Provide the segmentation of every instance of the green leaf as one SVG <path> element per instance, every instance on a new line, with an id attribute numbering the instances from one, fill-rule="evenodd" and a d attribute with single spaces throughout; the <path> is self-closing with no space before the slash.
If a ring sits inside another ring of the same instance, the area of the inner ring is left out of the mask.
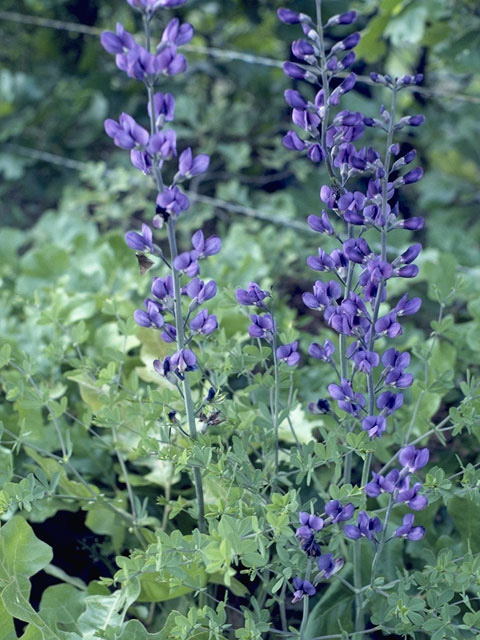
<path id="1" fill-rule="evenodd" d="M 4 344 L 0 350 L 0 369 L 6 366 L 9 362 L 11 354 L 11 348 L 10 344 L 6 343 L 7 344 Z"/>
<path id="2" fill-rule="evenodd" d="M 20 575 L 27 577 L 33 576 L 51 562 L 53 555 L 51 547 L 37 538 L 29 524 L 20 516 L 15 516 L 0 529 L 0 579 L 8 580 L 11 576 Z"/>
<path id="3" fill-rule="evenodd" d="M 68 584 L 59 584 L 48 587 L 44 592 L 41 600 L 39 612 L 43 619 L 52 626 L 60 623 L 65 631 L 78 631 L 77 620 L 85 608 L 85 592 L 75 588 Z"/>
<path id="4" fill-rule="evenodd" d="M 2 632 L 2 640 L 17 640 L 17 636 L 15 630 L 13 619 L 6 609 L 1 599 L 0 600 L 0 628 Z"/>
<path id="5" fill-rule="evenodd" d="M 480 530 L 479 526 L 480 518 L 480 505 L 476 502 L 465 497 L 453 496 L 449 502 L 447 508 L 448 512 L 453 519 L 456 527 L 462 539 L 462 547 L 465 553 L 470 550 L 474 553 L 480 553 Z"/>

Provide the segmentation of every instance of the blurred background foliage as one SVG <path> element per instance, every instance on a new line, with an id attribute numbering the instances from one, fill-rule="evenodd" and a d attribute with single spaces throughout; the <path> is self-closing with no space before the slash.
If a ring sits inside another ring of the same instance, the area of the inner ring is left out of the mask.
<path id="1" fill-rule="evenodd" d="M 70 412 L 87 425 L 98 408 L 98 390 L 89 389 L 80 370 L 95 371 L 99 385 L 114 383 L 108 362 L 120 362 L 132 388 L 140 381 L 152 382 L 150 363 L 162 347 L 131 325 L 131 314 L 148 290 L 148 277 L 141 280 L 122 234 L 152 220 L 154 192 L 149 181 L 130 166 L 128 155 L 112 146 L 103 129 L 103 120 L 125 111 L 146 122 L 144 88 L 118 72 L 111 57 L 100 46 L 98 34 L 120 20 L 133 33 L 141 28 L 125 0 L 2 0 L 0 14 L 1 61 L 0 80 L 0 345 L 7 340 L 30 357 L 34 376 L 41 376 L 48 390 L 42 401 L 27 393 L 15 371 L 5 375 L 2 388 L 9 403 L 0 408 L 0 419 L 16 434 L 28 425 L 30 441 L 48 451 L 58 451 L 55 429 L 45 416 L 45 396 L 52 407 L 68 394 Z M 245 334 L 247 321 L 233 303 L 232 290 L 255 279 L 265 286 L 273 285 L 285 303 L 277 313 L 289 339 L 295 339 L 295 329 L 305 329 L 301 342 L 305 354 L 310 335 L 326 334 L 318 318 L 305 312 L 300 295 L 315 279 L 305 266 L 305 256 L 316 252 L 317 241 L 306 224 L 307 215 L 321 210 L 318 192 L 328 176 L 282 147 L 281 140 L 290 123 L 282 92 L 292 84 L 282 73 L 281 61 L 290 57 L 291 30 L 277 21 L 276 9 L 282 5 L 311 13 L 313 2 L 261 0 L 192 0 L 177 13 L 195 25 L 196 36 L 187 49 L 190 70 L 182 77 L 166 80 L 165 89 L 175 94 L 177 106 L 176 128 L 182 149 L 188 146 L 213 155 L 209 171 L 190 184 L 192 207 L 179 226 L 186 247 L 189 233 L 201 225 L 223 236 L 224 250 L 207 268 L 206 277 L 215 277 L 222 293 L 216 309 L 225 330 L 221 341 L 210 349 L 208 363 L 219 387 L 245 365 L 231 340 L 240 331 Z M 426 125 L 400 139 L 405 148 L 415 146 L 426 178 L 400 196 L 403 215 L 425 215 L 420 275 L 408 289 L 425 300 L 421 313 L 406 325 L 402 344 L 416 355 L 411 371 L 419 377 L 411 391 L 410 402 L 422 397 L 413 434 L 425 434 L 434 419 L 437 423 L 469 390 L 460 388 L 468 366 L 477 377 L 480 360 L 480 145 L 480 9 L 476 0 L 325 0 L 328 14 L 356 7 L 363 38 L 359 51 L 357 91 L 346 96 L 345 105 L 374 115 L 383 97 L 381 88 L 371 86 L 369 71 L 383 70 L 395 75 L 423 72 L 424 86 L 401 93 L 400 112 L 426 114 Z M 115 474 L 120 472 L 107 446 L 93 451 L 83 429 L 64 415 L 75 452 L 75 468 L 116 495 Z M 325 372 L 305 367 L 295 374 L 301 382 L 296 426 L 301 432 L 309 424 L 302 407 L 326 391 Z M 442 450 L 442 468 L 453 473 L 458 469 L 457 454 L 464 464 L 477 462 L 479 430 L 477 426 Z M 141 498 L 156 494 L 145 482 L 145 461 L 129 466 Z M 41 523 L 61 507 L 51 502 L 31 514 L 30 519 Z M 104 427 L 117 415 L 113 395 L 96 424 Z M 376 456 L 383 460 L 396 436 L 392 433 L 377 446 Z M 86 523 L 95 534 L 109 534 L 116 529 L 98 526 L 91 514 Z M 165 480 L 150 460 L 150 484 L 165 485 Z M 127 457 L 136 445 L 127 432 L 121 434 L 123 451 Z M 421 377 L 427 349 L 431 349 L 430 381 Z M 122 547 L 123 537 L 98 555 L 108 564 L 109 553 Z M 87 365 L 79 363 L 71 351 L 77 345 L 86 353 Z M 16 464 L 19 474 L 28 472 L 32 462 L 25 456 Z M 153 423 L 152 409 L 143 407 L 144 424 Z M 375 131 L 367 133 L 366 140 L 383 142 Z M 224 359 L 227 351 L 239 361 L 231 365 Z M 395 282 L 394 295 L 408 285 Z M 429 338 L 433 329 L 441 339 Z"/>

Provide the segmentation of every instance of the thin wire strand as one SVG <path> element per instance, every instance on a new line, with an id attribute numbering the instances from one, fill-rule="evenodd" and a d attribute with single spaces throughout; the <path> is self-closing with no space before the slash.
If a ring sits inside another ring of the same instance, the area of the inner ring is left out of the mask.
<path id="1" fill-rule="evenodd" d="M 72 22 L 46 18 L 8 11 L 0 11 L 0 20 L 40 27 L 48 28 L 98 37 L 104 31 L 99 28 Z M 226 49 L 188 44 L 183 46 L 185 51 L 202 55 L 207 55 L 217 58 L 232 61 L 239 61 L 251 64 L 256 64 L 281 69 L 284 62 L 269 57 Z M 407 88 L 425 96 L 444 99 L 446 98 L 480 104 L 480 96 L 466 94 L 445 90 L 432 90 L 428 88 L 415 86 Z M 357 81 L 369 85 L 374 85 L 369 76 L 357 75 Z M 348 72 L 345 72 L 339 76 L 346 76 Z"/>

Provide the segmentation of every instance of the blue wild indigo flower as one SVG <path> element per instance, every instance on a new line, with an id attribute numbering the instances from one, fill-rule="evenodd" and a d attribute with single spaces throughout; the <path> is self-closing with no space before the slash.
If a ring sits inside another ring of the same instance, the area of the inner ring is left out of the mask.
<path id="1" fill-rule="evenodd" d="M 403 155 L 393 136 L 406 127 L 417 127 L 423 123 L 423 115 L 409 115 L 398 118 L 397 99 L 400 90 L 422 82 L 421 74 L 394 78 L 376 73 L 371 74 L 372 81 L 387 88 L 391 94 L 390 108 L 382 105 L 378 119 L 343 107 L 344 96 L 355 88 L 356 75 L 351 69 L 355 62 L 355 49 L 361 37 L 357 31 L 339 38 L 332 34 L 325 37 L 324 30 L 332 27 L 353 25 L 358 17 L 355 11 L 334 15 L 325 24 L 322 18 L 322 2 L 316 2 L 316 20 L 308 15 L 285 8 L 278 9 L 278 18 L 286 24 L 300 26 L 304 37 L 293 42 L 291 49 L 294 60 L 283 63 L 284 73 L 302 87 L 284 91 L 295 128 L 284 134 L 283 145 L 290 151 L 305 156 L 312 164 L 325 166 L 330 183 L 320 186 L 320 210 L 309 215 L 306 221 L 313 232 L 336 240 L 339 246 L 330 252 L 322 243 L 307 259 L 307 266 L 317 274 L 325 274 L 302 296 L 305 306 L 322 316 L 329 330 L 337 335 L 338 350 L 330 336 L 314 342 L 309 347 L 309 355 L 332 366 L 337 380 L 327 386 L 333 405 L 345 416 L 339 420 L 347 431 L 364 430 L 370 439 L 381 438 L 391 427 L 394 415 L 404 404 L 403 390 L 412 386 L 414 376 L 406 370 L 410 362 L 410 355 L 384 343 L 402 336 L 402 317 L 419 311 L 421 300 L 404 295 L 397 302 L 388 300 L 388 283 L 396 278 L 412 279 L 418 274 L 418 267 L 414 264 L 422 248 L 418 241 L 401 249 L 387 250 L 390 233 L 400 230 L 416 231 L 423 227 L 423 217 L 403 219 L 397 199 L 398 190 L 419 181 L 423 175 L 422 167 L 409 168 L 415 157 L 413 149 Z M 428 450 L 406 446 L 398 456 L 403 469 L 391 471 L 384 477 L 374 472 L 372 481 L 368 482 L 373 455 L 369 453 L 363 465 L 362 481 L 367 497 L 374 498 L 387 491 L 392 499 L 383 523 L 378 516 L 370 517 L 365 510 L 359 510 L 357 524 L 346 524 L 343 533 L 352 540 L 367 539 L 376 545 L 372 573 L 385 543 L 385 535 L 392 506 L 405 503 L 414 510 L 423 509 L 429 501 L 420 493 L 421 483 L 410 484 L 410 475 L 428 462 Z M 324 524 L 350 519 L 355 511 L 352 503 L 343 508 L 333 500 L 325 507 L 328 517 Z M 421 528 L 413 526 L 413 516 L 408 516 L 394 535 L 418 541 L 423 535 Z M 362 142 L 367 130 L 373 127 L 384 132 L 386 140 L 382 152 Z M 319 414 L 333 411 L 326 399 L 309 403 L 310 412 Z M 351 482 L 352 451 L 347 451 L 343 481 L 347 485 Z M 326 554 L 318 567 L 326 574 L 333 570 L 333 560 Z M 378 233 L 378 244 L 373 246 L 372 232 Z"/>

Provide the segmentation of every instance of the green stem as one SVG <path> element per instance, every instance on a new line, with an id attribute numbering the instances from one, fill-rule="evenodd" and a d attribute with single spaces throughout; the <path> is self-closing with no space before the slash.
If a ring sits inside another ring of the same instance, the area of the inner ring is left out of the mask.
<path id="1" fill-rule="evenodd" d="M 181 294 L 180 279 L 178 271 L 174 268 L 173 263 L 178 254 L 175 230 L 175 221 L 170 215 L 167 226 L 171 271 L 173 281 L 175 305 L 175 325 L 177 333 L 177 344 L 178 350 L 183 349 L 185 344 L 184 325 Z M 197 437 L 194 408 L 188 375 L 186 371 L 182 383 L 183 397 L 190 435 L 194 441 Z M 204 513 L 204 501 L 202 477 L 199 467 L 193 466 L 193 473 L 198 512 L 197 518 L 199 530 L 203 533 L 207 531 Z M 147 87 L 150 109 L 150 123 L 151 135 L 157 132 L 157 125 L 155 117 L 154 100 L 154 86 L 148 82 Z M 156 185 L 159 192 L 163 191 L 164 187 L 163 178 L 156 159 L 154 159 L 153 166 Z M 150 20 L 144 16 L 144 26 L 147 51 L 150 50 Z"/>
<path id="2" fill-rule="evenodd" d="M 182 306 L 180 280 L 179 273 L 173 266 L 174 261 L 178 254 L 175 231 L 175 220 L 170 216 L 167 224 L 168 238 L 172 268 L 172 275 L 174 292 L 175 320 L 175 325 L 177 333 L 177 344 L 178 350 L 183 349 L 185 343 L 183 313 Z M 190 381 L 186 371 L 182 383 L 184 403 L 190 435 L 194 441 L 197 437 L 197 432 L 195 420 L 195 414 L 191 391 Z M 193 474 L 198 510 L 198 523 L 199 529 L 202 533 L 206 533 L 206 525 L 204 511 L 204 503 L 203 486 L 201 473 L 199 467 L 193 467 Z"/>
<path id="3" fill-rule="evenodd" d="M 372 586 L 375 579 L 377 565 L 385 545 L 386 536 L 387 528 L 390 518 L 392 509 L 398 492 L 398 490 L 390 494 L 390 499 L 385 517 L 383 529 L 381 539 L 379 544 L 376 550 L 374 558 L 372 564 L 371 573 L 371 577 L 370 586 Z"/>

